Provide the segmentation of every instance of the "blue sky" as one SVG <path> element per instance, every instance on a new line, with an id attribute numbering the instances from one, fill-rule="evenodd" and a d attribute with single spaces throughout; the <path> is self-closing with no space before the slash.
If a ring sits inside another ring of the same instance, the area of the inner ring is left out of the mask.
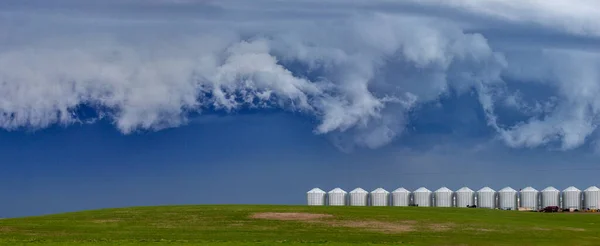
<path id="1" fill-rule="evenodd" d="M 348 190 L 358 186 L 371 190 L 381 186 L 389 190 L 403 186 L 410 189 L 469 186 L 473 189 L 534 186 L 539 189 L 552 185 L 562 190 L 572 184 L 582 189 L 598 183 L 598 117 L 600 113 L 600 7 L 596 1 L 547 2 L 530 0 L 519 3 L 493 0 L 475 1 L 408 0 L 400 3 L 385 0 L 257 1 L 155 0 L 55 1 L 0 1 L 0 153 L 1 157 L 0 192 L 5 202 L 0 204 L 0 216 L 11 217 L 108 207 L 167 204 L 235 203 L 303 204 L 307 190 L 316 187 L 328 190 L 338 186 Z"/>

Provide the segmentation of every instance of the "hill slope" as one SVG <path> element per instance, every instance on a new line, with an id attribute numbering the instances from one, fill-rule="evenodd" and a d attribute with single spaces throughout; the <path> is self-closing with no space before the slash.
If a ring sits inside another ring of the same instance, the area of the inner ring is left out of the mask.
<path id="1" fill-rule="evenodd" d="M 295 206 L 233 206 L 184 206 L 140 207 L 87 211 L 44 216 L 0 220 L 0 244 L 89 245 L 135 245 L 147 243 L 155 244 L 238 245 L 363 245 L 369 243 L 373 245 L 600 245 L 600 214 L 547 214 L 541 213 L 458 208 L 376 207 L 317 207 Z"/>

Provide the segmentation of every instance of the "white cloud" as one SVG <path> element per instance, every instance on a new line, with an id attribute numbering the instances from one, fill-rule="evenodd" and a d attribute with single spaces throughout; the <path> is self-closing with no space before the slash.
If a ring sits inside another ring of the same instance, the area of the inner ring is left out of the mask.
<path id="1" fill-rule="evenodd" d="M 502 131 L 500 132 L 507 144 L 514 147 L 528 146 L 533 147 L 546 144 L 553 141 L 560 140 L 562 149 L 571 149 L 581 146 L 586 140 L 597 128 L 600 109 L 600 99 L 596 96 L 600 91 L 600 75 L 598 71 L 600 67 L 600 54 L 571 51 L 548 50 L 544 52 L 542 58 L 544 62 L 534 65 L 533 74 L 526 74 L 527 70 L 519 70 L 515 76 L 521 75 L 522 78 L 528 78 L 539 83 L 544 83 L 556 90 L 557 101 L 553 110 L 542 116 L 531 119 L 527 122 Z M 549 97 L 549 101 L 554 99 Z"/>
<path id="2" fill-rule="evenodd" d="M 474 27 L 487 33 L 499 28 L 525 27 L 532 30 L 531 22 L 546 29 L 581 36 L 598 37 L 600 32 L 596 2 L 578 1 L 571 4 L 532 0 L 517 4 L 498 0 L 475 1 L 412 1 L 399 3 L 395 1 L 303 1 L 286 3 L 263 0 L 249 4 L 242 1 L 155 1 L 151 4 L 135 0 L 125 2 L 109 1 L 105 3 L 63 0 L 55 2 L 59 11 L 53 11 L 41 1 L 31 1 L 30 5 L 1 6 L 0 19 L 12 20 L 0 24 L 0 49 L 0 127 L 5 129 L 42 128 L 55 124 L 71 124 L 80 120 L 74 113 L 79 106 L 87 104 L 112 121 L 121 132 L 128 133 L 140 129 L 159 129 L 186 124 L 189 114 L 213 109 L 228 111 L 250 108 L 275 108 L 302 113 L 318 119 L 315 134 L 334 134 L 340 147 L 351 148 L 355 145 L 376 148 L 389 143 L 402 133 L 410 120 L 408 113 L 422 103 L 433 102 L 452 91 L 460 93 L 475 91 L 492 127 L 506 144 L 513 147 L 534 147 L 559 142 L 562 149 L 571 149 L 582 145 L 595 132 L 600 101 L 595 98 L 600 90 L 598 53 L 587 51 L 505 43 L 499 51 L 484 34 L 470 31 Z M 550 88 L 555 93 L 535 102 L 527 99 L 533 95 L 509 90 L 503 78 L 510 78 L 516 85 L 530 83 Z M 496 108 L 503 105 L 531 116 L 528 121 L 501 125 Z M 465 14 L 484 20 L 476 23 L 465 22 Z M 426 11 L 413 11 L 393 6 L 423 7 Z M 314 72 L 319 76 L 298 74 L 297 67 L 307 68 L 306 74 Z M 131 6 L 144 7 L 144 11 L 131 12 Z M 208 17 L 198 16 L 195 11 L 204 11 Z M 435 16 L 436 11 L 445 11 L 445 16 Z"/>
<path id="3" fill-rule="evenodd" d="M 551 29 L 556 29 L 573 34 L 584 35 L 600 36 L 600 24 L 598 21 L 600 14 L 600 2 L 593 0 L 559 1 L 529 0 L 521 1 L 485 0 L 467 0 L 455 1 L 433 0 L 412 0 L 412 2 L 427 5 L 444 6 L 471 13 L 490 17 L 505 21 L 523 24 L 533 23 Z"/>

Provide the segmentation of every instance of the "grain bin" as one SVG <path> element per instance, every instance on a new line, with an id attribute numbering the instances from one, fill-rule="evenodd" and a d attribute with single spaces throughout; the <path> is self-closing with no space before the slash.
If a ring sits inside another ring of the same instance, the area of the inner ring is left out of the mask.
<path id="1" fill-rule="evenodd" d="M 477 206 L 481 208 L 489 208 L 493 209 L 496 208 L 496 191 L 488 187 L 485 187 L 477 191 Z"/>
<path id="2" fill-rule="evenodd" d="M 377 188 L 371 192 L 371 205 L 374 206 L 388 206 L 389 194 L 390 193 L 386 190 L 382 188 Z"/>
<path id="3" fill-rule="evenodd" d="M 352 206 L 367 206 L 368 204 L 368 192 L 365 190 L 361 188 L 357 188 L 349 192 L 349 205 Z"/>
<path id="4" fill-rule="evenodd" d="M 498 191 L 498 196 L 499 208 L 505 210 L 516 210 L 517 208 L 517 191 L 510 187 L 506 187 Z"/>
<path id="5" fill-rule="evenodd" d="M 446 187 L 442 187 L 434 192 L 435 202 L 435 206 L 438 207 L 452 207 L 453 205 L 453 191 L 449 189 Z"/>
<path id="6" fill-rule="evenodd" d="M 456 202 L 456 207 L 465 207 L 475 205 L 475 192 L 469 188 L 467 187 L 463 187 L 461 188 L 455 192 Z"/>
<path id="7" fill-rule="evenodd" d="M 421 187 L 413 192 L 413 203 L 418 206 L 425 207 L 429 207 L 431 206 L 432 192 L 426 188 L 425 187 Z"/>
<path id="8" fill-rule="evenodd" d="M 539 192 L 535 189 L 532 187 L 526 187 L 519 192 L 520 200 L 520 207 L 533 210 L 538 210 L 538 202 Z"/>
<path id="9" fill-rule="evenodd" d="M 570 208 L 576 209 L 580 209 L 581 207 L 581 191 L 575 187 L 571 186 L 562 191 L 562 197 L 563 209 L 572 209 Z"/>
<path id="10" fill-rule="evenodd" d="M 406 189 L 401 187 L 397 189 L 392 192 L 392 205 L 395 206 L 408 206 L 410 203 L 410 191 L 406 190 Z"/>
<path id="11" fill-rule="evenodd" d="M 544 208 L 550 206 L 560 206 L 560 191 L 553 187 L 551 186 L 546 188 L 541 191 L 541 207 Z"/>
<path id="12" fill-rule="evenodd" d="M 600 207 L 600 190 L 597 186 L 592 186 L 584 190 L 584 209 L 599 209 Z"/>
<path id="13" fill-rule="evenodd" d="M 307 192 L 307 201 L 309 206 L 323 206 L 327 203 L 325 203 L 326 196 L 326 192 L 318 188 L 315 188 Z"/>
<path id="14" fill-rule="evenodd" d="M 330 206 L 345 206 L 346 204 L 346 202 L 347 192 L 339 188 L 336 188 L 328 192 L 328 201 Z"/>

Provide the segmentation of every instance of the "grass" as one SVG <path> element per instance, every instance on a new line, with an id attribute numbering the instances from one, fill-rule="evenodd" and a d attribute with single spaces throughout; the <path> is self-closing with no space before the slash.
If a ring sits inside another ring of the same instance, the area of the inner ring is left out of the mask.
<path id="1" fill-rule="evenodd" d="M 600 245 L 600 213 L 561 213 L 549 214 L 543 213 L 457 208 L 389 207 L 332 207 L 227 205 L 223 206 L 183 206 L 137 207 L 88 211 L 42 216 L 0 220 L 0 245 L 7 245 L 175 245 L 212 245 L 216 246 L 251 245 L 467 245 Z M 306 220 L 289 219 L 284 221 L 276 218 L 256 219 L 251 216 L 267 212 L 328 214 L 332 217 Z"/>

